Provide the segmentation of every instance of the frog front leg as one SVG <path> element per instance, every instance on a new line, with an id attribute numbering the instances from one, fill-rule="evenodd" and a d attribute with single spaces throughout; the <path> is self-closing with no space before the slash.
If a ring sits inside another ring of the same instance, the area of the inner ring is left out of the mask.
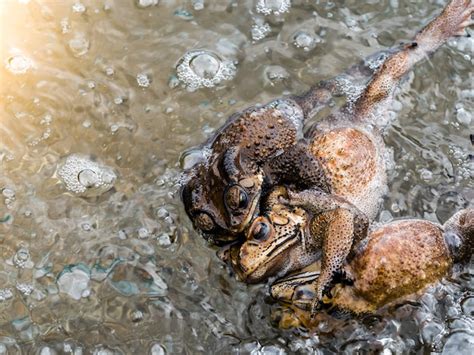
<path id="1" fill-rule="evenodd" d="M 317 188 L 325 192 L 330 192 L 330 183 L 324 173 L 321 162 L 310 151 L 307 144 L 303 142 L 298 143 L 282 152 L 282 153 L 268 160 L 263 167 L 267 180 L 268 185 L 273 186 L 280 184 L 292 184 L 302 189 L 313 188 Z"/>
<path id="2" fill-rule="evenodd" d="M 311 225 L 311 237 L 315 237 L 320 232 L 323 236 L 321 271 L 319 277 L 315 282 L 315 294 L 310 313 L 315 314 L 324 294 L 329 290 L 334 277 L 342 268 L 354 245 L 366 236 L 369 223 L 368 218 L 352 204 L 340 197 L 322 192 L 318 190 L 313 189 L 300 192 L 288 191 L 289 201 L 289 205 L 302 207 L 315 216 L 324 216 L 324 226 L 319 226 L 316 224 L 321 222 L 321 218 L 313 219 L 316 223 Z"/>

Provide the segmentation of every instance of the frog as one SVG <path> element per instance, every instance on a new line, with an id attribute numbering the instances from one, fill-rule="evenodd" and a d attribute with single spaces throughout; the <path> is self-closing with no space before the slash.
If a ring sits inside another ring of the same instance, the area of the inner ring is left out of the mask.
<path id="1" fill-rule="evenodd" d="M 221 128 L 216 131 L 199 149 L 210 153 L 185 171 L 181 191 L 181 197 L 187 214 L 198 232 L 213 245 L 220 245 L 242 239 L 243 233 L 258 212 L 260 204 L 260 198 L 278 182 L 299 182 L 300 186 L 318 185 L 323 190 L 329 191 L 328 183 L 323 175 L 316 157 L 309 152 L 304 144 L 297 143 L 303 138 L 303 125 L 307 118 L 312 116 L 331 103 L 333 98 L 346 95 L 342 83 L 350 79 L 363 84 L 373 75 L 380 57 L 386 56 L 387 51 L 382 51 L 358 63 L 336 77 L 318 83 L 305 93 L 274 100 L 263 106 L 253 106 L 230 116 Z M 297 155 L 301 164 L 295 166 L 286 164 Z"/>
<path id="2" fill-rule="evenodd" d="M 452 0 L 442 12 L 414 37 L 412 42 L 389 54 L 361 94 L 354 102 L 347 103 L 339 111 L 316 123 L 310 128 L 305 136 L 305 143 L 307 148 L 320 164 L 319 168 L 323 170 L 325 176 L 330 185 L 330 193 L 323 197 L 323 191 L 290 196 L 293 202 L 306 207 L 318 205 L 317 200 L 323 200 L 341 198 L 355 206 L 371 221 L 375 219 L 383 196 L 387 190 L 387 181 L 385 161 L 386 151 L 382 136 L 383 125 L 396 87 L 401 78 L 416 64 L 435 51 L 450 37 L 459 35 L 472 23 L 471 16 L 474 7 L 471 1 Z M 344 262 L 351 252 L 356 240 L 353 225 L 355 215 L 345 208 L 338 208 L 323 215 L 320 224 L 325 224 L 325 235 L 322 250 L 322 263 L 321 274 L 317 280 L 315 300 L 321 300 L 324 292 L 328 290 L 333 276 L 340 271 Z M 293 155 L 288 164 L 299 165 L 299 155 Z M 315 255 L 311 254 L 301 260 L 313 260 Z M 319 305 L 315 301 L 313 313 Z"/>
<path id="3" fill-rule="evenodd" d="M 271 191 L 263 204 L 265 212 L 258 216 L 247 231 L 245 242 L 241 245 L 235 244 L 228 251 L 226 247 L 221 253 L 232 253 L 231 257 L 224 255 L 220 257 L 230 263 L 239 280 L 248 283 L 258 283 L 264 281 L 270 276 L 283 276 L 291 271 L 298 270 L 320 259 L 328 235 L 336 232 L 332 228 L 340 230 L 352 229 L 355 241 L 359 241 L 366 237 L 369 225 L 369 220 L 365 214 L 352 204 L 340 197 L 328 196 L 319 190 L 307 190 L 296 193 L 283 186 L 278 186 Z M 342 225 L 333 222 L 337 220 L 350 223 L 352 225 Z M 322 257 L 332 254 L 328 249 Z M 344 214 L 350 217 L 347 219 L 343 218 Z M 307 202 L 297 204 L 303 200 Z"/>
<path id="4" fill-rule="evenodd" d="M 344 267 L 345 272 L 353 278 L 351 282 L 341 282 L 334 285 L 331 291 L 331 297 L 325 298 L 325 308 L 328 312 L 349 314 L 357 316 L 379 313 L 388 308 L 409 300 L 417 300 L 430 285 L 438 283 L 441 279 L 459 271 L 471 260 L 474 248 L 474 208 L 467 208 L 456 213 L 442 225 L 421 219 L 404 219 L 392 221 L 373 228 L 366 239 L 359 243 L 352 258 Z M 281 324 L 289 324 L 293 327 L 299 323 L 310 329 L 318 323 L 309 312 L 315 292 L 315 281 L 320 275 L 319 265 L 315 263 L 306 268 L 278 280 L 271 285 L 270 293 L 273 298 L 289 308 L 290 312 L 282 312 L 286 316 L 280 319 Z M 292 316 L 298 318 L 290 322 Z"/>
<path id="5" fill-rule="evenodd" d="M 356 313 L 366 313 L 373 312 L 389 303 L 421 290 L 445 276 L 457 265 L 463 265 L 470 261 L 474 248 L 474 209 L 470 208 L 459 211 L 443 225 L 420 219 L 403 219 L 373 226 L 369 231 L 367 217 L 351 204 L 345 203 L 345 209 L 356 216 L 353 228 L 357 231 L 358 241 L 337 277 L 338 285 L 331 284 L 331 288 L 324 296 L 324 301 L 333 306 Z M 271 287 L 271 295 L 277 300 L 289 303 L 315 314 L 314 302 L 317 289 L 317 281 L 322 271 L 320 259 L 321 237 L 328 225 L 320 222 L 328 218 L 335 210 L 332 205 L 310 207 L 291 206 L 281 197 L 287 195 L 286 188 L 282 187 L 274 190 L 270 195 L 268 211 L 260 219 L 256 219 L 249 231 L 245 242 L 241 245 L 232 247 L 228 256 L 229 261 L 240 280 L 249 283 L 256 283 L 274 279 L 278 279 Z M 316 264 L 316 271 L 309 271 L 304 268 L 314 269 Z"/>

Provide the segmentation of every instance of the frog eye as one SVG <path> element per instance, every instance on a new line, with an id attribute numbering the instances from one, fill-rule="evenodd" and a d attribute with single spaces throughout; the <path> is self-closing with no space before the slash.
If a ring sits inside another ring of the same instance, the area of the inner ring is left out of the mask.
<path id="1" fill-rule="evenodd" d="M 225 202 L 227 207 L 234 211 L 240 209 L 244 209 L 248 206 L 249 200 L 247 192 L 244 189 L 237 185 L 233 185 L 227 190 L 225 194 Z"/>
<path id="2" fill-rule="evenodd" d="M 261 221 L 263 222 L 258 222 L 255 226 L 252 232 L 252 237 L 254 240 L 263 241 L 267 239 L 269 237 L 271 229 L 270 225 L 266 222 Z"/>
<path id="3" fill-rule="evenodd" d="M 213 220 L 210 215 L 204 212 L 200 212 L 195 216 L 194 220 L 196 227 L 205 232 L 209 232 L 209 231 L 213 230 L 215 225 Z"/>

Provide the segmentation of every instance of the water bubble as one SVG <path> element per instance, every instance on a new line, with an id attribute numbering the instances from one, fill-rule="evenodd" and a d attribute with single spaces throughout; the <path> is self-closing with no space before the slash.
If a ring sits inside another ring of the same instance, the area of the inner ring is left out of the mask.
<path id="1" fill-rule="evenodd" d="M 78 180 L 81 185 L 87 188 L 89 188 L 94 187 L 98 182 L 99 184 L 99 178 L 97 174 L 97 173 L 92 170 L 88 169 L 83 169 L 85 170 L 80 171 L 78 175 Z"/>
<path id="2" fill-rule="evenodd" d="M 309 51 L 315 48 L 316 44 L 321 41 L 316 38 L 310 33 L 305 31 L 298 31 L 293 37 L 293 44 L 298 48 L 302 48 L 306 51 Z"/>
<path id="3" fill-rule="evenodd" d="M 9 188 L 5 188 L 2 190 L 2 194 L 5 198 L 10 199 L 16 198 L 15 197 L 15 191 L 13 189 Z"/>
<path id="4" fill-rule="evenodd" d="M 139 227 L 138 233 L 138 237 L 141 239 L 147 239 L 150 235 L 150 234 L 147 228 L 143 227 L 141 227 L 140 229 Z"/>
<path id="5" fill-rule="evenodd" d="M 51 347 L 46 346 L 42 348 L 41 349 L 39 353 L 41 355 L 54 355 L 58 353 L 53 349 L 49 348 Z"/>
<path id="6" fill-rule="evenodd" d="M 192 2 L 194 10 L 199 11 L 204 9 L 204 0 L 193 0 Z"/>
<path id="7" fill-rule="evenodd" d="M 107 67 L 105 70 L 106 75 L 109 76 L 113 76 L 115 72 L 113 68 L 111 67 Z"/>
<path id="8" fill-rule="evenodd" d="M 140 87 L 145 87 L 143 88 L 149 87 L 151 83 L 151 79 L 150 78 L 147 74 L 143 73 L 139 73 L 136 78 L 137 82 Z"/>
<path id="9" fill-rule="evenodd" d="M 197 89 L 203 87 L 213 87 L 217 85 L 222 81 L 231 79 L 235 76 L 236 68 L 232 62 L 223 60 L 216 54 L 212 52 L 203 50 L 194 50 L 186 53 L 181 59 L 177 67 L 177 77 L 182 82 L 190 89 Z"/>
<path id="10" fill-rule="evenodd" d="M 121 97 L 117 97 L 115 98 L 114 99 L 114 103 L 117 105 L 119 105 L 123 103 L 124 101 L 125 100 Z"/>
<path id="11" fill-rule="evenodd" d="M 8 58 L 6 64 L 6 68 L 11 72 L 14 74 L 23 74 L 27 72 L 33 65 L 33 62 L 28 58 L 22 55 L 15 55 L 15 56 Z"/>
<path id="12" fill-rule="evenodd" d="M 163 207 L 161 207 L 157 212 L 157 217 L 162 219 L 167 217 L 168 215 L 169 217 L 169 212 Z"/>
<path id="13" fill-rule="evenodd" d="M 68 18 L 62 18 L 60 22 L 62 35 L 63 34 L 69 33 L 69 32 L 71 28 Z"/>
<path id="14" fill-rule="evenodd" d="M 137 0 L 136 3 L 139 8 L 145 8 L 158 5 L 159 1 L 160 0 Z"/>
<path id="15" fill-rule="evenodd" d="M 130 319 L 131 317 L 132 322 L 138 322 L 142 320 L 143 320 L 144 316 L 142 311 L 138 310 L 135 311 L 133 311 L 130 315 Z"/>
<path id="16" fill-rule="evenodd" d="M 291 0 L 258 0 L 256 6 L 257 13 L 258 12 L 267 15 L 273 14 L 278 15 L 288 12 L 291 7 Z"/>
<path id="17" fill-rule="evenodd" d="M 456 117 L 459 122 L 466 125 L 470 125 L 472 119 L 471 114 L 468 110 L 466 110 L 462 104 L 456 104 Z"/>
<path id="18" fill-rule="evenodd" d="M 425 181 L 429 181 L 433 179 L 433 173 L 429 170 L 425 168 L 421 168 L 423 169 L 420 169 L 420 178 Z"/>
<path id="19" fill-rule="evenodd" d="M 153 344 L 150 350 L 150 355 L 165 355 L 166 353 L 164 347 L 158 343 L 154 343 L 156 344 Z"/>
<path id="20" fill-rule="evenodd" d="M 272 85 L 276 83 L 284 80 L 289 79 L 290 76 L 286 69 L 280 66 L 270 65 L 272 66 L 267 66 L 265 70 L 265 78 L 269 80 Z"/>
<path id="21" fill-rule="evenodd" d="M 177 9 L 174 13 L 175 16 L 184 20 L 189 21 L 193 20 L 194 18 L 193 14 L 185 9 Z"/>
<path id="22" fill-rule="evenodd" d="M 179 160 L 180 162 L 180 167 L 184 170 L 190 169 L 197 164 L 201 163 L 205 163 L 210 157 L 212 151 L 208 148 L 192 148 L 187 150 L 182 153 Z"/>
<path id="23" fill-rule="evenodd" d="M 84 156 L 76 155 L 70 155 L 60 165 L 58 171 L 58 175 L 66 186 L 66 189 L 77 194 L 85 194 L 87 191 L 87 195 L 99 195 L 111 189 L 117 177 L 111 168 L 99 164 Z"/>
<path id="24" fill-rule="evenodd" d="M 76 33 L 76 35 L 71 39 L 69 41 L 68 45 L 74 56 L 79 57 L 84 55 L 88 52 L 90 44 L 89 40 L 86 38 L 85 34 L 81 33 Z"/>
<path id="25" fill-rule="evenodd" d="M 72 7 L 73 12 L 79 13 L 83 13 L 87 10 L 86 9 L 85 5 L 80 2 L 76 2 Z"/>
<path id="26" fill-rule="evenodd" d="M 82 229 L 87 232 L 92 230 L 92 227 L 90 223 L 83 223 L 81 226 Z"/>
<path id="27" fill-rule="evenodd" d="M 468 316 L 474 316 L 474 296 L 470 297 L 468 297 L 464 299 L 461 303 L 461 307 L 464 314 Z"/>
<path id="28" fill-rule="evenodd" d="M 169 235 L 170 234 L 164 233 L 157 237 L 157 242 L 159 246 L 163 247 L 167 247 L 171 245 L 172 243 L 171 239 Z"/>
<path id="29" fill-rule="evenodd" d="M 31 267 L 33 265 L 32 264 L 30 260 L 30 254 L 27 248 L 21 247 L 14 256 L 13 259 L 13 263 L 19 268 Z"/>
<path id="30" fill-rule="evenodd" d="M 265 22 L 266 23 L 259 24 L 255 24 L 252 26 L 251 35 L 253 40 L 256 41 L 262 40 L 264 38 L 271 32 L 271 28 L 269 24 Z"/>
<path id="31" fill-rule="evenodd" d="M 111 349 L 110 349 L 106 347 L 102 347 L 102 346 L 99 348 L 94 350 L 93 355 L 114 355 L 117 353 Z"/>
<path id="32" fill-rule="evenodd" d="M 77 265 L 69 266 L 62 271 L 57 280 L 58 287 L 60 292 L 66 294 L 75 300 L 79 300 L 83 297 L 87 297 L 90 293 L 89 285 L 90 279 L 90 270 L 85 266 L 81 264 Z"/>

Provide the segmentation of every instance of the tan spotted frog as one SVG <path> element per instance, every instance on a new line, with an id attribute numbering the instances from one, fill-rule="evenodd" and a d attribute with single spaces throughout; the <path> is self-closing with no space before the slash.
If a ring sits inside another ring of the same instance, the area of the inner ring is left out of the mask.
<path id="1" fill-rule="evenodd" d="M 230 238 L 224 236 L 223 240 L 234 240 L 254 219 L 262 195 L 265 180 L 270 180 L 269 186 L 279 183 L 303 182 L 295 188 L 305 189 L 309 186 L 319 189 L 319 198 L 339 203 L 340 198 L 354 206 L 372 221 L 376 216 L 381 198 L 386 191 L 385 148 L 381 133 L 382 123 L 386 121 L 387 111 L 399 80 L 417 63 L 436 50 L 450 37 L 462 34 L 465 28 L 472 22 L 471 17 L 474 8 L 470 0 L 452 0 L 441 14 L 416 35 L 412 42 L 389 54 L 362 93 L 354 102 L 349 102 L 337 112 L 315 124 L 304 137 L 298 140 L 298 133 L 304 119 L 312 110 L 319 97 L 314 90 L 303 96 L 279 100 L 254 112 L 240 114 L 222 129 L 225 134 L 217 135 L 211 144 L 211 148 L 222 147 L 223 152 L 216 152 L 208 164 L 200 165 L 193 170 L 182 194 L 186 210 L 197 228 L 207 233 L 220 235 L 233 234 Z M 328 288 L 334 273 L 340 270 L 354 243 L 354 215 L 343 208 L 335 208 L 331 217 L 324 221 L 326 228 L 322 251 L 322 267 L 321 274 L 317 281 L 315 299 L 321 300 L 324 290 Z M 289 140 L 283 139 L 286 144 L 278 144 L 279 139 L 264 139 L 270 117 L 275 117 L 289 128 L 286 134 L 277 135 L 283 137 L 291 136 Z M 249 146 L 244 139 L 242 131 L 253 137 Z M 243 185 L 243 181 L 252 189 L 250 195 Z M 256 160 L 252 152 L 258 152 Z M 249 121 L 246 116 L 255 118 Z M 242 155 L 242 146 L 246 153 Z M 264 169 L 269 166 L 269 173 Z"/>
<path id="2" fill-rule="evenodd" d="M 412 219 L 395 221 L 372 229 L 368 235 L 365 233 L 366 221 L 357 217 L 358 211 L 346 204 L 346 210 L 355 214 L 354 220 L 359 220 L 359 233 L 367 235 L 355 247 L 340 272 L 342 283 L 332 287 L 324 301 L 333 306 L 356 313 L 372 312 L 389 303 L 421 290 L 448 274 L 454 264 L 461 264 L 469 261 L 474 250 L 474 209 L 462 210 L 449 219 L 443 226 L 427 221 Z M 276 299 L 314 313 L 314 304 L 320 271 L 303 271 L 287 275 L 289 271 L 297 270 L 312 263 L 311 268 L 319 269 L 318 258 L 318 250 L 321 238 L 321 220 L 329 217 L 334 210 L 326 209 L 316 215 L 305 208 L 288 206 L 272 200 L 272 207 L 261 220 L 256 220 L 250 229 L 245 242 L 240 246 L 233 247 L 229 255 L 233 268 L 242 280 L 248 282 L 260 282 L 272 277 L 285 277 L 272 285 L 271 294 Z M 276 198 L 284 194 L 279 188 L 270 195 Z"/>
<path id="3" fill-rule="evenodd" d="M 430 285 L 449 275 L 458 266 L 470 261 L 474 248 L 474 209 L 467 209 L 458 212 L 442 226 L 427 221 L 412 219 L 395 221 L 374 229 L 365 241 L 358 245 L 350 262 L 344 267 L 344 271 L 352 277 L 352 283 L 337 284 L 331 291 L 333 297 L 324 299 L 329 309 L 348 311 L 355 314 L 372 313 L 386 306 L 417 297 Z M 271 288 L 271 296 L 290 307 L 293 312 L 284 312 L 285 317 L 280 319 L 280 324 L 302 325 L 311 328 L 317 324 L 309 311 L 315 292 L 314 284 L 319 275 L 316 264 L 303 271 L 292 274 L 274 283 Z"/>

